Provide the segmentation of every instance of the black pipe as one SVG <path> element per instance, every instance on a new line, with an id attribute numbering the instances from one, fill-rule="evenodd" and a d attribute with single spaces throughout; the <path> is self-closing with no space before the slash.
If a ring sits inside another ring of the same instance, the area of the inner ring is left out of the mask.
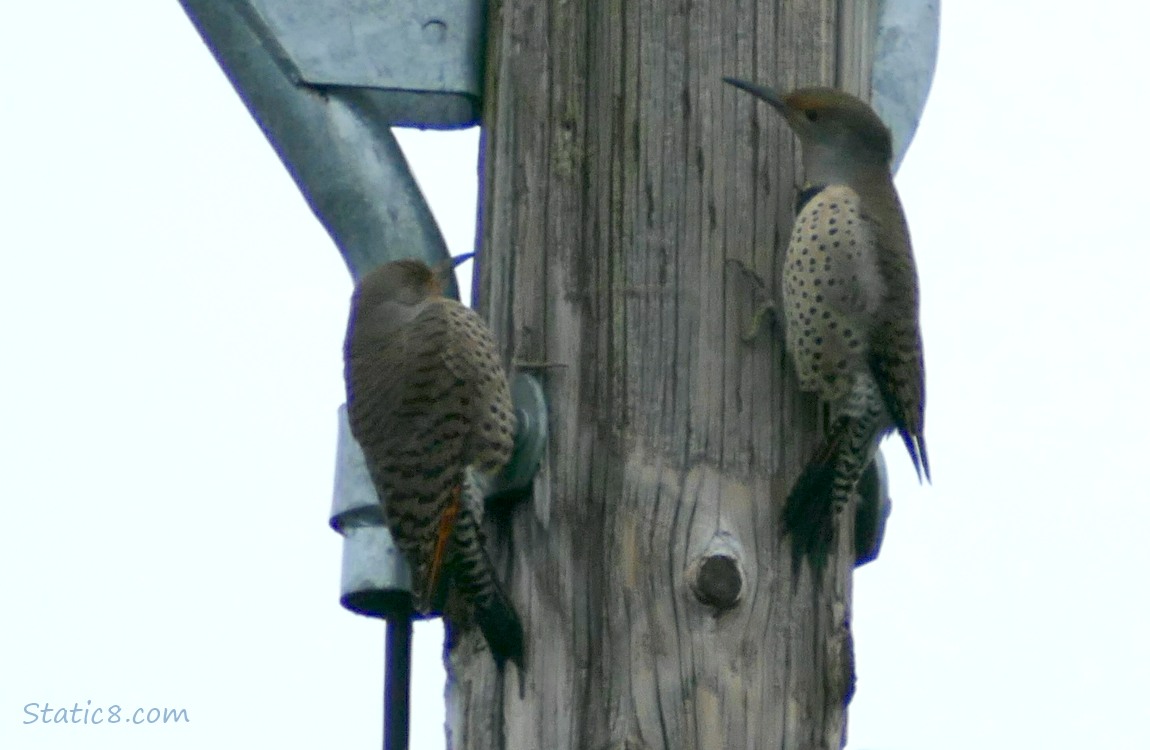
<path id="1" fill-rule="evenodd" d="M 387 618 L 386 637 L 384 703 L 384 750 L 407 750 L 409 742 L 409 719 L 412 622 L 410 609 Z"/>

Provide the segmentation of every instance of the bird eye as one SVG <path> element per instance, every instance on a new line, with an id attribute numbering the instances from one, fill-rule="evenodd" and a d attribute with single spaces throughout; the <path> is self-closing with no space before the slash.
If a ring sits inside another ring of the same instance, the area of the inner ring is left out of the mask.
<path id="1" fill-rule="evenodd" d="M 804 113 L 809 122 L 815 122 L 818 118 L 818 111 L 814 109 L 807 109 Z"/>

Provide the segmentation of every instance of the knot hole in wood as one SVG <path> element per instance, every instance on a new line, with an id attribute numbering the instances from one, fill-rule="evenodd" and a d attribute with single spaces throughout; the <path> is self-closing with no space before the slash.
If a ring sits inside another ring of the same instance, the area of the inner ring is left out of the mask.
<path id="1" fill-rule="evenodd" d="M 716 609 L 717 613 L 732 609 L 741 601 L 745 587 L 746 576 L 740 560 L 741 555 L 737 544 L 728 534 L 720 532 L 711 541 L 704 553 L 694 560 L 688 571 L 688 582 L 697 599 L 703 604 Z"/>

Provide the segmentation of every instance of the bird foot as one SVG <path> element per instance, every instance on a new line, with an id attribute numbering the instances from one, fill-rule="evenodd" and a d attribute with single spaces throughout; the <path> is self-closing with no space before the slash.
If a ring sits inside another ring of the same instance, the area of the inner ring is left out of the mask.
<path id="1" fill-rule="evenodd" d="M 762 295 L 767 297 L 767 300 L 757 305 L 754 310 L 748 323 L 740 334 L 740 338 L 744 344 L 751 344 L 762 330 L 764 318 L 773 326 L 776 322 L 776 307 L 765 282 L 760 275 L 740 259 L 728 258 L 726 262 L 737 267 L 742 273 L 752 281 Z"/>
<path id="2" fill-rule="evenodd" d="M 773 325 L 775 321 L 775 310 L 772 303 L 768 302 L 760 305 L 752 315 L 750 321 L 741 333 L 740 338 L 744 343 L 749 344 L 755 340 L 762 329 L 763 319 L 767 318 L 769 323 Z"/>

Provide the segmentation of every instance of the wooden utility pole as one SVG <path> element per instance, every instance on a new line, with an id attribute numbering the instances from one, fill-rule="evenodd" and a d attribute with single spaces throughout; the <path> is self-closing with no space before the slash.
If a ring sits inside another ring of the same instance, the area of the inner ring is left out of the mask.
<path id="1" fill-rule="evenodd" d="M 489 14 L 481 203 L 482 278 L 478 297 L 513 367 L 542 367 L 550 406 L 550 443 L 532 503 L 489 525 L 492 549 L 528 632 L 527 694 L 521 701 L 513 667 L 502 684 L 477 636 L 464 638 L 449 656 L 448 746 L 460 750 L 621 750 L 675 748 L 837 749 L 845 743 L 846 711 L 854 681 L 850 620 L 851 524 L 840 524 L 839 553 L 817 590 L 808 571 L 793 585 L 791 550 L 778 531 L 782 501 L 819 435 L 815 400 L 799 394 L 777 330 L 768 323 L 750 344 L 740 339 L 755 309 L 777 290 L 776 267 L 793 218 L 798 145 L 779 117 L 719 80 L 729 74 L 789 89 L 798 84 L 830 84 L 867 96 L 875 1 L 492 0 Z"/>

